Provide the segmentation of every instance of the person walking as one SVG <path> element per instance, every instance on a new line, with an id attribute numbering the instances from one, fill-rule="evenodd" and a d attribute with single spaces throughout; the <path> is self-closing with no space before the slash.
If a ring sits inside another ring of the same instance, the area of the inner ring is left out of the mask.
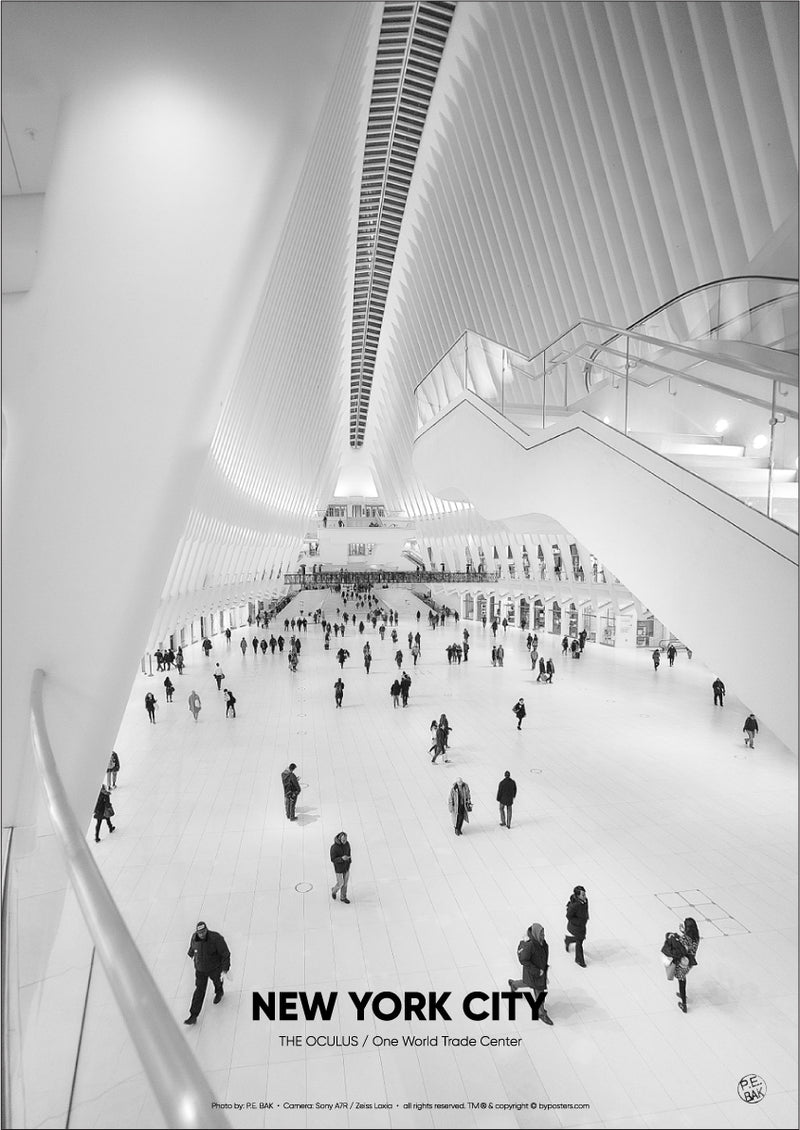
<path id="1" fill-rule="evenodd" d="M 214 985 L 215 993 L 213 1000 L 214 1005 L 220 1003 L 224 994 L 223 975 L 230 971 L 231 954 L 223 936 L 216 932 L 208 930 L 206 923 L 200 920 L 191 938 L 187 954 L 193 960 L 195 969 L 195 988 L 190 1007 L 190 1014 L 183 1024 L 190 1025 L 195 1024 L 202 1008 L 209 978 Z"/>
<path id="2" fill-rule="evenodd" d="M 448 801 L 448 806 L 455 829 L 455 833 L 458 837 L 463 834 L 462 828 L 464 822 L 469 822 L 469 814 L 472 809 L 471 797 L 469 787 L 462 779 L 458 778 L 451 788 Z"/>
<path id="3" fill-rule="evenodd" d="M 401 691 L 401 686 L 399 680 L 395 679 L 390 688 L 390 695 L 393 701 L 393 707 L 398 708 Z"/>
<path id="4" fill-rule="evenodd" d="M 677 655 L 677 650 L 673 643 L 671 643 L 667 649 L 667 655 L 670 667 L 673 667 L 675 659 Z"/>
<path id="5" fill-rule="evenodd" d="M 661 658 L 660 648 L 655 648 L 652 653 L 652 658 L 655 672 L 657 672 L 660 664 Z"/>
<path id="6" fill-rule="evenodd" d="M 575 961 L 580 967 L 586 968 L 583 946 L 586 935 L 586 928 L 589 917 L 588 901 L 585 889 L 581 886 L 576 886 L 566 906 L 567 932 L 564 940 L 566 952 L 569 953 L 572 943 L 576 946 Z"/>
<path id="7" fill-rule="evenodd" d="M 403 660 L 403 653 L 401 649 L 398 649 L 395 655 L 395 661 L 399 670 L 401 668 Z"/>
<path id="8" fill-rule="evenodd" d="M 196 691 L 194 689 L 188 697 L 188 707 L 193 716 L 195 723 L 198 721 L 198 718 L 202 705 L 200 698 Z"/>
<path id="9" fill-rule="evenodd" d="M 110 792 L 106 784 L 102 784 L 100 790 L 93 814 L 96 823 L 95 830 L 95 842 L 100 842 L 100 828 L 103 820 L 105 820 L 111 833 L 115 832 L 115 826 L 111 823 L 111 819 L 115 814 L 113 806 L 111 802 Z"/>
<path id="10" fill-rule="evenodd" d="M 503 779 L 499 782 L 496 799 L 499 804 L 500 816 L 500 825 L 510 829 L 511 825 L 512 809 L 517 790 L 516 782 L 511 778 L 510 771 L 506 770 Z"/>
<path id="11" fill-rule="evenodd" d="M 492 645 L 491 652 L 491 663 L 494 668 L 496 666 L 497 656 L 497 647 Z"/>
<path id="12" fill-rule="evenodd" d="M 713 696 L 713 705 L 723 707 L 724 705 L 724 697 L 726 693 L 726 689 L 724 684 L 720 678 L 717 676 L 712 684 Z"/>
<path id="13" fill-rule="evenodd" d="M 546 665 L 546 674 L 547 676 L 546 681 L 548 684 L 552 684 L 554 677 L 555 671 L 555 667 L 552 658 L 548 658 Z"/>
<path id="14" fill-rule="evenodd" d="M 501 643 L 497 646 L 496 653 L 497 665 L 502 668 L 504 665 L 504 647 Z"/>
<path id="15" fill-rule="evenodd" d="M 545 939 L 543 925 L 534 922 L 528 929 L 525 937 L 519 943 L 517 949 L 517 958 L 522 966 L 523 976 L 521 980 L 508 979 L 508 985 L 512 991 L 531 989 L 537 994 L 533 1008 L 533 1019 L 541 1020 L 548 1025 L 554 1024 L 543 1005 L 547 995 L 547 978 L 549 963 L 549 946 Z"/>
<path id="16" fill-rule="evenodd" d="M 145 696 L 145 703 L 146 709 L 149 719 L 152 724 L 156 723 L 155 714 L 158 705 L 154 695 L 149 691 Z"/>
<path id="17" fill-rule="evenodd" d="M 526 710 L 523 698 L 520 698 L 512 709 L 512 711 L 517 718 L 517 731 L 521 730 L 522 719 L 526 716 Z"/>
<path id="18" fill-rule="evenodd" d="M 178 671 L 179 675 L 182 675 L 185 664 L 182 648 L 179 646 L 178 650 L 176 654 L 175 665 Z"/>
<path id="19" fill-rule="evenodd" d="M 226 704 L 226 717 L 236 717 L 235 705 L 237 700 L 230 690 L 227 689 L 223 692 Z"/>
<path id="20" fill-rule="evenodd" d="M 202 648 L 207 658 L 209 653 L 213 646 L 209 638 L 205 637 L 202 642 Z"/>
<path id="21" fill-rule="evenodd" d="M 569 638 L 565 635 L 562 639 L 562 655 L 566 656 L 569 646 Z"/>
<path id="22" fill-rule="evenodd" d="M 224 680 L 225 676 L 219 663 L 216 663 L 214 671 L 212 673 L 214 679 L 217 685 L 218 691 L 220 691 L 222 686 L 222 681 Z"/>
<path id="23" fill-rule="evenodd" d="M 342 648 L 340 648 L 337 653 L 337 659 L 340 665 L 340 669 L 343 669 L 344 664 L 345 660 L 349 657 L 349 650 Z"/>
<path id="24" fill-rule="evenodd" d="M 351 851 L 346 832 L 342 831 L 336 835 L 330 849 L 330 856 L 334 869 L 336 882 L 331 892 L 332 900 L 336 900 L 338 893 L 342 902 L 349 905 L 350 901 L 347 897 L 347 889 L 351 864 Z"/>
<path id="25" fill-rule="evenodd" d="M 107 778 L 107 786 L 109 790 L 117 788 L 117 775 L 120 769 L 120 762 L 117 753 L 112 750 L 106 774 Z"/>
<path id="26" fill-rule="evenodd" d="M 345 685 L 340 677 L 334 682 L 335 700 L 335 704 L 336 708 L 341 708 L 342 704 L 344 687 Z"/>
<path id="27" fill-rule="evenodd" d="M 757 720 L 754 714 L 750 713 L 746 719 L 743 727 L 743 731 L 745 735 L 745 743 L 749 748 L 754 749 L 754 739 L 759 729 Z"/>
<path id="28" fill-rule="evenodd" d="M 247 651 L 247 644 L 246 639 L 242 638 L 239 645 L 244 659 L 246 655 Z"/>
<path id="29" fill-rule="evenodd" d="M 400 682 L 401 699 L 403 708 L 407 707 L 408 703 L 410 688 L 412 681 L 409 675 L 404 670 Z"/>
<path id="30" fill-rule="evenodd" d="M 699 931 L 696 922 L 693 918 L 686 918 L 677 932 L 667 933 L 661 951 L 665 957 L 667 980 L 678 979 L 678 1006 L 682 1012 L 687 1013 L 686 978 L 691 969 L 698 964 L 695 957 L 700 941 Z"/>
<path id="31" fill-rule="evenodd" d="M 530 653 L 531 665 L 532 670 L 536 670 L 539 657 L 537 647 L 533 646 Z"/>
<path id="32" fill-rule="evenodd" d="M 293 821 L 297 819 L 295 812 L 297 799 L 301 791 L 301 787 L 298 779 L 294 772 L 297 767 L 295 763 L 290 763 L 288 768 L 281 772 L 281 777 L 284 793 L 286 816 L 288 820 Z"/>
<path id="33" fill-rule="evenodd" d="M 164 679 L 164 684 L 166 695 L 166 700 L 168 704 L 173 702 L 174 686 L 168 674 Z"/>

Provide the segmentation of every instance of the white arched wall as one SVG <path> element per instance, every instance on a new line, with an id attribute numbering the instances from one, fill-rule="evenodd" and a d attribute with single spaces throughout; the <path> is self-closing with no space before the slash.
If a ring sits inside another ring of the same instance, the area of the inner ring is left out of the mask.
<path id="1" fill-rule="evenodd" d="M 324 52 L 343 42 L 351 6 L 335 5 L 320 25 L 326 48 L 297 43 L 289 12 L 277 15 L 281 30 L 270 39 L 262 6 L 239 10 L 221 33 L 217 17 L 203 25 L 205 5 L 198 5 L 189 49 L 184 26 L 159 4 L 138 9 L 130 36 L 141 34 L 148 48 L 139 54 L 118 28 L 105 41 L 96 24 L 85 40 L 88 59 L 65 76 L 57 148 L 45 201 L 38 267 L 30 292 L 4 300 L 3 409 L 7 424 L 3 518 L 3 825 L 30 824 L 34 793 L 24 785 L 31 675 L 38 666 L 46 671 L 45 706 L 51 738 L 73 809 L 88 816 L 174 552 L 221 410 L 234 378 L 266 268 L 285 212 L 286 176 L 296 175 L 336 61 Z M 44 20 L 78 19 L 71 42 L 80 41 L 80 19 L 112 19 L 116 7 L 124 24 L 132 18 L 130 6 L 28 6 Z M 276 101 L 257 87 L 271 59 Z M 85 655 L 92 656 L 92 677 L 86 675 Z M 258 48 L 250 20 L 258 23 Z"/>

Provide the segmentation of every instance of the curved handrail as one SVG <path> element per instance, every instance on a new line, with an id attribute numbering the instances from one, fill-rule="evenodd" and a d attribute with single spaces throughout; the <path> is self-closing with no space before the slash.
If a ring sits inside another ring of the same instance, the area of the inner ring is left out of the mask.
<path id="1" fill-rule="evenodd" d="M 35 760 L 44 787 L 49 815 L 62 850 L 66 867 L 85 920 L 143 1068 L 168 1127 L 224 1130 L 230 1125 L 222 1113 L 214 1107 L 215 1098 L 175 1022 L 120 913 L 92 855 L 68 800 L 47 733 L 42 700 L 44 672 L 38 668 L 33 675 L 31 694 L 31 737 Z"/>

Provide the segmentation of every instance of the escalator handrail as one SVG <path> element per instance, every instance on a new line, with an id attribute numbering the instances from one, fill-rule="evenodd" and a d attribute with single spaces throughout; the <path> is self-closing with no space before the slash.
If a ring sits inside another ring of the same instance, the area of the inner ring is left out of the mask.
<path id="1" fill-rule="evenodd" d="M 223 1130 L 230 1125 L 222 1113 L 212 1105 L 216 1100 L 138 949 L 88 847 L 86 839 L 71 808 L 49 739 L 43 707 L 44 671 L 34 671 L 31 692 L 31 737 L 35 761 L 44 790 L 50 820 L 61 848 L 65 865 L 87 926 L 144 1071 L 165 1120 L 169 1127 Z"/>

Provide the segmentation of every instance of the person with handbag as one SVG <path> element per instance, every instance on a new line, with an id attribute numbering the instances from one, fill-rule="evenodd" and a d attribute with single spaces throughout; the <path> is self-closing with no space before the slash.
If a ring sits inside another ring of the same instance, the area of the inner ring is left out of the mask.
<path id="1" fill-rule="evenodd" d="M 544 1007 L 544 1001 L 547 995 L 547 977 L 549 965 L 549 947 L 545 938 L 543 926 L 535 922 L 528 929 L 525 937 L 519 943 L 517 949 L 517 958 L 522 966 L 523 976 L 521 980 L 508 979 L 508 986 L 513 991 L 532 989 L 537 993 L 533 1008 L 533 1019 L 543 1021 L 547 1026 L 552 1026 L 553 1022 Z"/>
<path id="2" fill-rule="evenodd" d="M 109 789 L 103 783 L 100 790 L 93 814 L 96 823 L 95 838 L 95 842 L 100 842 L 100 828 L 103 820 L 105 820 L 111 833 L 115 832 L 115 826 L 111 823 L 111 819 L 115 814 L 111 801 Z"/>
<path id="3" fill-rule="evenodd" d="M 680 929 L 680 933 L 668 932 L 661 950 L 665 960 L 667 981 L 678 979 L 678 1006 L 682 1012 L 687 1013 L 686 986 L 686 978 L 690 970 L 698 964 L 695 957 L 700 941 L 699 931 L 696 922 L 693 918 L 686 918 Z"/>
<path id="4" fill-rule="evenodd" d="M 456 835 L 463 835 L 462 829 L 464 822 L 469 822 L 469 814 L 472 808 L 469 786 L 459 777 L 452 787 L 449 795 L 448 806 L 454 826 Z"/>

